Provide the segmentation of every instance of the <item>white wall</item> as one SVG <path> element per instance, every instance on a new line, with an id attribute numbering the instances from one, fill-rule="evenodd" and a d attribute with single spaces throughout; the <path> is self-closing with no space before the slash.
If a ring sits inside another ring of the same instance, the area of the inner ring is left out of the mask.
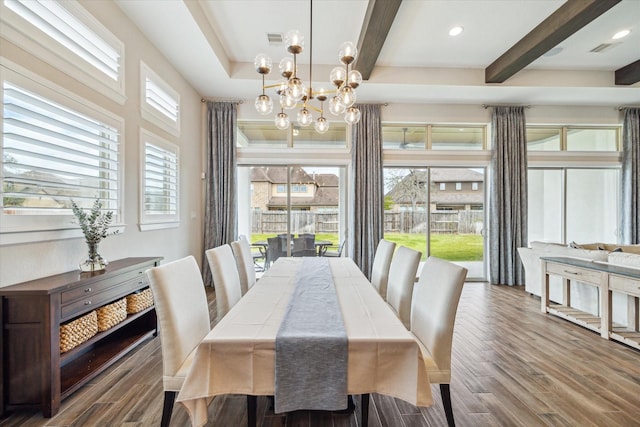
<path id="1" fill-rule="evenodd" d="M 124 221 L 126 225 L 124 233 L 107 237 L 99 246 L 100 253 L 108 260 L 134 256 L 163 256 L 165 262 L 191 254 L 200 262 L 202 247 L 203 183 L 199 176 L 202 170 L 202 105 L 200 96 L 149 42 L 136 27 L 121 11 L 115 3 L 104 1 L 88 1 L 81 4 L 125 44 L 126 88 L 126 102 L 121 105 L 80 83 L 44 62 L 37 60 L 28 53 L 4 39 L 0 39 L 2 55 L 8 59 L 77 94 L 125 119 L 125 128 L 123 138 L 125 148 L 124 165 Z M 180 146 L 180 211 L 181 221 L 179 228 L 140 232 L 138 227 L 139 217 L 139 131 L 141 126 Z M 0 245 L 0 287 L 49 275 L 76 269 L 79 261 L 85 258 L 87 253 L 86 244 L 82 238 L 35 243 L 8 245 Z M 180 94 L 181 106 L 181 135 L 176 137 L 142 119 L 140 111 L 139 69 L 141 59 Z"/>

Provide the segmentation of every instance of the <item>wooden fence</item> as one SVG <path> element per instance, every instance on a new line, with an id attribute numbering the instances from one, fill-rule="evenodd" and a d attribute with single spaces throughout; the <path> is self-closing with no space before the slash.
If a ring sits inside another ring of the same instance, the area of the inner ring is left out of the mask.
<path id="1" fill-rule="evenodd" d="M 484 226 L 484 211 L 434 211 L 430 213 L 431 225 L 431 233 L 477 234 L 481 233 Z M 305 211 L 291 211 L 291 232 L 295 234 L 300 233 L 338 233 L 338 211 L 321 212 Z M 417 233 L 422 233 L 426 232 L 427 213 L 423 211 L 415 212 L 406 211 L 396 212 L 386 211 L 384 215 L 384 232 Z M 252 233 L 265 234 L 287 233 L 287 213 L 283 211 L 253 211 L 252 220 Z"/>

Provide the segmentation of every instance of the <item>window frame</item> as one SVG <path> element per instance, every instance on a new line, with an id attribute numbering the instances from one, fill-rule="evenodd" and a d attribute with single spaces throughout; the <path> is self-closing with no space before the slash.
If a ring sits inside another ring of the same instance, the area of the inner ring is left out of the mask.
<path id="1" fill-rule="evenodd" d="M 91 117 L 117 129 L 119 137 L 118 142 L 118 157 L 119 166 L 117 171 L 116 208 L 111 209 L 114 213 L 114 220 L 110 230 L 124 232 L 123 216 L 124 208 L 123 187 L 125 142 L 124 135 L 125 122 L 123 118 L 99 106 L 8 60 L 0 56 L 0 99 L 4 100 L 4 82 L 6 81 L 79 113 Z M 0 197 L 0 246 L 6 245 L 81 237 L 82 233 L 78 226 L 74 222 L 74 216 L 69 208 L 68 213 L 51 215 L 5 215 L 2 202 L 2 197 Z M 4 122 L 4 107 L 0 111 L 0 127 Z M 0 142 L 0 156 L 3 153 L 4 138 Z M 0 167 L 0 182 L 3 182 L 3 171 Z"/>
<path id="2" fill-rule="evenodd" d="M 163 138 L 144 128 L 140 128 L 139 144 L 140 150 L 140 180 L 139 227 L 140 231 L 145 231 L 179 227 L 180 221 L 180 148 L 175 144 Z M 146 208 L 146 177 L 147 143 L 148 143 L 168 152 L 172 152 L 175 156 L 176 168 L 176 181 L 175 185 L 176 199 L 175 206 L 176 210 L 176 214 L 148 214 Z"/>
<path id="3" fill-rule="evenodd" d="M 102 94 L 123 105 L 126 101 L 125 80 L 125 48 L 124 44 L 76 0 L 69 0 L 57 3 L 64 8 L 95 34 L 94 35 L 119 54 L 117 74 L 118 78 L 114 80 L 47 34 L 6 5 L 6 0 L 2 0 L 0 8 L 0 35 L 24 49 L 35 57 L 51 65 Z"/>

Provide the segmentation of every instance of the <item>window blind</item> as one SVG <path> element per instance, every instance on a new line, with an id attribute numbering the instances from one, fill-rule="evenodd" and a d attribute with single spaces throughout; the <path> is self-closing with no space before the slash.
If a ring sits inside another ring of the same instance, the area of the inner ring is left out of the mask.
<path id="1" fill-rule="evenodd" d="M 145 155 L 143 188 L 144 196 L 144 219 L 151 222 L 155 220 L 168 220 L 177 219 L 178 211 L 178 152 L 176 148 L 162 147 L 158 144 L 150 142 L 145 142 L 144 149 Z"/>
<path id="2" fill-rule="evenodd" d="M 3 160 L 2 192 L 4 213 L 16 214 L 35 213 L 49 214 L 56 213 L 68 214 L 71 198 L 81 206 L 90 207 L 95 198 L 101 198 L 105 209 L 117 211 L 119 178 L 119 134 L 116 128 L 5 81 L 3 85 L 3 137 L 2 144 Z"/>
<path id="3" fill-rule="evenodd" d="M 176 97 L 172 96 L 166 91 L 162 89 L 162 87 L 148 76 L 146 76 L 145 83 L 145 99 L 148 104 L 176 124 L 178 122 L 179 108 L 179 103 Z"/>
<path id="4" fill-rule="evenodd" d="M 5 5 L 26 20 L 46 34 L 115 81 L 119 80 L 120 54 L 118 49 L 108 43 L 58 2 L 48 1 L 31 1 L 5 0 Z"/>

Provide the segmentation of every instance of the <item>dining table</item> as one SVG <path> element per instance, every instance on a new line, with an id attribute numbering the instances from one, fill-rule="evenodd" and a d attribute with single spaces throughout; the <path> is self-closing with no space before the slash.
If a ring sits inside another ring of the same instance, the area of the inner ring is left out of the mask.
<path id="1" fill-rule="evenodd" d="M 377 393 L 398 398 L 417 406 L 432 406 L 432 395 L 426 367 L 420 356 L 420 349 L 415 337 L 408 331 L 353 261 L 349 258 L 281 257 L 212 329 L 196 348 L 191 366 L 176 400 L 186 407 L 193 426 L 204 426 L 208 419 L 208 406 L 215 396 L 227 394 L 247 395 L 249 426 L 256 425 L 256 396 L 274 396 L 276 413 L 293 405 L 288 400 L 293 396 L 300 408 L 316 409 L 317 391 L 326 385 L 315 385 L 306 407 L 304 381 L 289 380 L 288 390 L 284 391 L 286 379 L 299 377 L 302 364 L 286 352 L 281 351 L 285 325 L 303 336 L 289 344 L 306 341 L 305 330 L 309 328 L 309 338 L 315 338 L 331 325 L 314 330 L 311 325 L 326 322 L 313 317 L 326 315 L 344 336 L 344 358 L 328 356 L 322 348 L 312 348 L 311 357 L 319 355 L 319 360 L 310 361 L 308 366 L 329 365 L 328 378 L 342 372 L 344 376 L 342 392 L 351 395 L 362 395 L 361 405 L 363 426 L 367 424 L 369 393 Z M 327 302 L 317 303 L 317 292 L 310 286 L 317 281 L 321 292 L 329 295 Z M 294 305 L 297 300 L 308 298 L 310 305 Z M 329 389 L 341 380 L 329 380 Z"/>

